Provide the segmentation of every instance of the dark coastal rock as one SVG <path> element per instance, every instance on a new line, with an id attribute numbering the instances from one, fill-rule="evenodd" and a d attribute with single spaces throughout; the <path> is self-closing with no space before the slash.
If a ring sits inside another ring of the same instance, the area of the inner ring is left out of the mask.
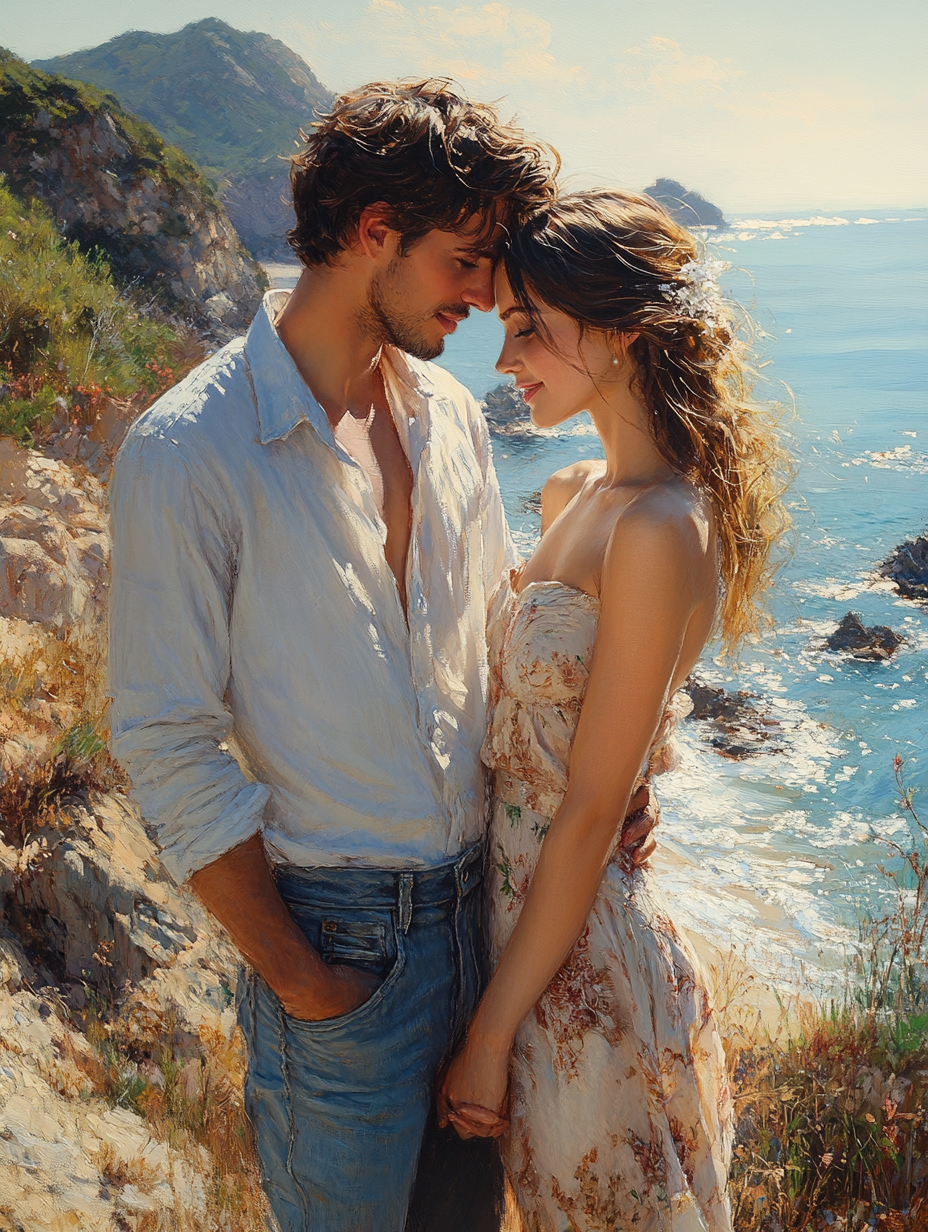
<path id="1" fill-rule="evenodd" d="M 662 177 L 642 190 L 643 194 L 660 203 L 676 221 L 687 227 L 702 226 L 724 227 L 726 222 L 721 210 L 698 193 L 687 189 L 677 181 Z"/>
<path id="2" fill-rule="evenodd" d="M 865 627 L 859 617 L 853 612 L 848 612 L 842 619 L 836 629 L 826 640 L 826 646 L 828 650 L 848 653 L 858 659 L 870 661 L 882 661 L 889 658 L 906 639 L 887 626 L 879 626 Z"/>
<path id="3" fill-rule="evenodd" d="M 879 574 L 893 581 L 902 595 L 912 599 L 928 600 L 928 536 L 923 535 L 898 545 L 878 567 Z"/>
<path id="4" fill-rule="evenodd" d="M 710 685 L 695 676 L 690 676 L 681 690 L 689 697 L 693 707 L 686 719 L 704 721 L 708 727 L 710 744 L 721 755 L 737 761 L 760 753 L 781 752 L 783 748 L 771 742 L 771 738 L 781 730 L 780 722 L 764 712 L 757 704 L 759 697 L 743 689 L 733 693 Z"/>
<path id="5" fill-rule="evenodd" d="M 530 426 L 529 409 L 518 389 L 510 383 L 504 383 L 489 391 L 481 401 L 480 406 L 492 431 L 497 434 L 510 435 L 524 433 Z"/>

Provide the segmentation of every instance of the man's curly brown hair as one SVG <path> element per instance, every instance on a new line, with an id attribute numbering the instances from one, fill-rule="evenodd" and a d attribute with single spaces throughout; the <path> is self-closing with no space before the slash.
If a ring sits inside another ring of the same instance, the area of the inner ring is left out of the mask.
<path id="1" fill-rule="evenodd" d="M 291 158 L 290 182 L 297 223 L 288 234 L 289 245 L 305 267 L 328 263 L 350 244 L 364 208 L 381 201 L 387 208 L 387 221 L 401 236 L 404 251 L 432 229 L 458 230 L 479 217 L 480 225 L 471 239 L 476 250 L 492 251 L 494 239 L 516 228 L 524 218 L 553 199 L 559 159 L 555 151 L 512 124 L 502 123 L 494 106 L 470 101 L 453 92 L 447 79 L 431 79 L 410 83 L 376 82 L 339 96 L 330 111 L 321 115 L 304 139 L 304 148 Z"/>

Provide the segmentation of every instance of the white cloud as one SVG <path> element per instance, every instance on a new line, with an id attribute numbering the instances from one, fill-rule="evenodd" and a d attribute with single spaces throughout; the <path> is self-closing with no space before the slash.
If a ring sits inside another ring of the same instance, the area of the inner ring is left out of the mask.
<path id="1" fill-rule="evenodd" d="M 672 39 L 654 35 L 643 45 L 630 47 L 616 67 L 620 82 L 628 90 L 649 93 L 653 102 L 698 104 L 721 91 L 723 84 L 744 75 L 741 71 L 731 68 L 731 60 L 718 60 L 706 55 L 689 55 Z"/>
<path id="2" fill-rule="evenodd" d="M 654 28 L 646 5 L 636 4 L 634 23 L 621 14 L 597 24 L 598 37 L 577 37 L 574 26 L 584 15 L 570 6 L 542 8 L 535 0 L 425 4 L 411 0 L 346 0 L 345 8 L 327 8 L 325 24 L 316 22 L 280 35 L 308 58 L 329 86 L 344 89 L 372 79 L 435 75 L 458 79 L 472 98 L 504 99 L 526 125 L 559 147 L 568 177 L 578 186 L 612 182 L 638 188 L 658 175 L 670 175 L 706 194 L 727 210 L 862 207 L 925 201 L 927 180 L 923 156 L 926 90 L 911 74 L 869 75 L 837 57 L 809 68 L 797 55 L 765 53 L 760 38 L 751 44 L 707 27 L 683 32 L 682 23 Z"/>
<path id="3" fill-rule="evenodd" d="M 364 37 L 380 39 L 380 46 L 391 62 L 404 64 L 404 74 L 416 73 L 445 75 L 493 89 L 524 79 L 570 84 L 582 73 L 579 67 L 562 64 L 551 51 L 552 24 L 527 10 L 511 9 L 500 3 L 472 6 L 446 7 L 439 5 L 406 7 L 393 0 L 370 0 Z"/>

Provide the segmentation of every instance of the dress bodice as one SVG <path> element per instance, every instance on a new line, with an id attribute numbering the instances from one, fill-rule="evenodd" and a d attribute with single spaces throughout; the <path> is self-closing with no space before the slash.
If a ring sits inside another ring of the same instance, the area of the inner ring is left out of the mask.
<path id="1" fill-rule="evenodd" d="M 525 806 L 546 817 L 553 817 L 566 791 L 569 759 L 592 661 L 600 610 L 599 599 L 556 580 L 529 583 L 519 592 L 511 584 L 501 587 L 492 604 L 488 626 L 490 665 L 490 709 L 487 732 L 481 758 L 493 772 L 496 796 L 509 805 Z"/>

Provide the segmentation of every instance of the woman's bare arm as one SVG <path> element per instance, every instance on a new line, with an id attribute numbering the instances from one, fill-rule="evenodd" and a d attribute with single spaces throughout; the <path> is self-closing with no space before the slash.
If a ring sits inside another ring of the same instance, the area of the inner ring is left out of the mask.
<path id="1" fill-rule="evenodd" d="M 586 924 L 638 772 L 661 722 L 693 614 L 714 590 L 714 561 L 696 522 L 642 507 L 644 502 L 620 522 L 620 533 L 614 533 L 604 562 L 601 612 L 593 664 L 571 756 L 568 791 L 544 841 L 520 918 L 472 1023 L 466 1046 L 451 1065 L 442 1088 L 443 1106 L 477 1105 L 498 1110 L 505 1096 L 509 1053 L 517 1030 L 564 961 Z M 451 1113 L 459 1132 L 496 1132 L 503 1123 L 485 1129 L 463 1124 Z"/>

